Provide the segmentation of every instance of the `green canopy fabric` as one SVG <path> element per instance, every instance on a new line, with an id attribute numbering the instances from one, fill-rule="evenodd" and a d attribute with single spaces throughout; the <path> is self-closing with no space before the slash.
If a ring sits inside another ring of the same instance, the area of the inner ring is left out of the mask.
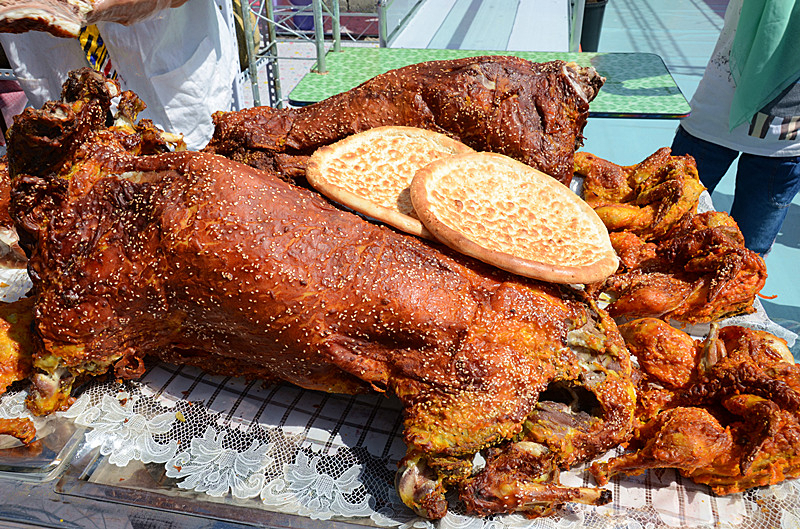
<path id="1" fill-rule="evenodd" d="M 736 86 L 729 118 L 730 130 L 750 120 L 755 113 L 772 100 L 784 89 L 800 78 L 800 1 L 790 0 L 744 0 L 731 52 L 731 71 Z"/>

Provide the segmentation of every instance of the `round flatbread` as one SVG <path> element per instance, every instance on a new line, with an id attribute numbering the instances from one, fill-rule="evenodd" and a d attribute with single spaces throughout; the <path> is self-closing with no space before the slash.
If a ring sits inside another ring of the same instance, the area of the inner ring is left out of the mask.
<path id="1" fill-rule="evenodd" d="M 348 137 L 333 144 L 318 149 L 310 158 L 305 174 L 311 186 L 327 197 L 356 211 L 408 233 L 423 237 L 432 238 L 415 213 L 410 199 L 409 186 L 417 170 L 437 159 L 474 151 L 465 145 L 443 134 L 412 127 L 386 126 L 371 129 Z"/>
<path id="2" fill-rule="evenodd" d="M 557 283 L 590 283 L 604 279 L 616 271 L 618 262 L 606 228 L 593 209 L 568 188 L 548 175 L 501 154 L 489 153 L 471 153 L 434 161 L 416 173 L 411 186 L 411 197 L 415 210 L 424 224 L 436 238 L 457 251 L 516 274 Z"/>

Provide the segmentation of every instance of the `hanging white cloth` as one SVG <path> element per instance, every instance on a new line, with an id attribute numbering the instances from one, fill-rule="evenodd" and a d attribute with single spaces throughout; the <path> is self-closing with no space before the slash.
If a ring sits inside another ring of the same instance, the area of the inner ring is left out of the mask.
<path id="1" fill-rule="evenodd" d="M 232 104 L 233 84 L 237 69 L 237 49 L 235 39 L 215 3 L 208 0 L 190 0 L 180 7 L 162 10 L 144 20 L 128 25 L 111 22 L 96 22 L 115 68 L 120 75 L 122 88 L 133 91 L 149 106 L 139 117 L 152 119 L 157 125 L 170 132 L 183 133 L 189 149 L 199 149 L 207 143 L 213 132 L 211 116 L 216 110 L 229 110 Z M 70 70 L 87 65 L 85 54 L 75 39 L 58 38 L 43 32 L 28 32 L 20 34 L 0 34 L 0 39 L 16 75 L 32 106 L 41 107 L 46 101 L 59 99 L 62 84 Z"/>

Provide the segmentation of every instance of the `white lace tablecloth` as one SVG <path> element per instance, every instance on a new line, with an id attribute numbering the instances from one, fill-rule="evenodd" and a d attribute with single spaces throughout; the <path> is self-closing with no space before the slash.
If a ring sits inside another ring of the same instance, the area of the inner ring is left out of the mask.
<path id="1" fill-rule="evenodd" d="M 246 505 L 323 520 L 335 519 L 385 527 L 456 529 L 548 528 L 636 529 L 687 528 L 722 529 L 797 529 L 800 525 L 800 481 L 795 480 L 722 498 L 670 470 L 655 470 L 633 478 L 616 478 L 608 485 L 613 493 L 613 503 L 602 507 L 568 504 L 554 516 L 531 520 L 519 515 L 503 515 L 483 519 L 464 516 L 454 500 L 449 514 L 437 523 L 418 518 L 402 504 L 394 489 L 394 475 L 403 452 L 401 407 L 396 399 L 376 394 L 352 396 L 306 391 L 290 385 L 265 385 L 258 381 L 208 375 L 193 368 L 156 364 L 139 381 L 122 384 L 101 379 L 79 389 L 79 398 L 69 410 L 49 418 L 33 418 L 41 432 L 48 420 L 71 420 L 87 429 L 85 442 L 98 449 L 114 465 L 125 466 L 134 461 L 162 464 L 174 488 L 217 497 L 231 496 Z M 0 399 L 0 418 L 31 417 L 24 406 L 25 390 L 9 392 Z M 24 272 L 4 272 L 0 297 L 9 302 L 27 290 Z M 761 308 L 757 314 L 732 322 L 765 328 L 793 342 L 796 336 L 769 321 Z M 594 486 L 593 479 L 579 468 L 561 476 L 566 485 Z"/>

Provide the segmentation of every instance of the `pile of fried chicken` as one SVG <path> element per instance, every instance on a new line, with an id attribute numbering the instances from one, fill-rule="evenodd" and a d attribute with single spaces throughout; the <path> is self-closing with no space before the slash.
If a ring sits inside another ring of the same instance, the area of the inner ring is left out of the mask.
<path id="1" fill-rule="evenodd" d="M 710 322 L 753 311 L 753 301 L 764 285 L 767 274 L 763 259 L 745 247 L 743 237 L 734 220 L 724 212 L 697 213 L 699 197 L 704 188 L 700 182 L 694 160 L 689 156 L 671 156 L 669 148 L 662 148 L 639 164 L 623 167 L 584 152 L 575 154 L 575 174 L 582 177 L 585 201 L 593 207 L 608 228 L 612 244 L 621 260 L 618 272 L 600 284 L 590 285 L 589 289 L 596 297 L 603 296 L 610 301 L 607 309 L 614 318 L 655 317 L 689 324 Z"/>
<path id="2" fill-rule="evenodd" d="M 766 277 L 763 259 L 745 249 L 736 225 L 723 213 L 696 213 L 701 188 L 693 161 L 662 150 L 635 167 L 620 167 L 577 150 L 590 103 L 603 81 L 594 71 L 559 61 L 537 64 L 510 57 L 480 57 L 415 65 L 384 74 L 344 94 L 302 109 L 256 108 L 216 115 L 216 135 L 202 153 L 181 150 L 181 139 L 135 117 L 145 103 L 88 68 L 71 73 L 60 100 L 24 112 L 8 133 L 9 212 L 34 286 L 28 296 L 0 313 L 0 388 L 29 380 L 28 408 L 39 415 L 70 407 L 77 382 L 108 372 L 129 380 L 142 374 L 146 357 L 199 367 L 211 373 L 289 382 L 308 389 L 340 393 L 391 392 L 403 402 L 406 452 L 398 472 L 397 491 L 405 503 L 422 517 L 441 518 L 448 510 L 447 492 L 454 489 L 469 514 L 514 512 L 546 516 L 568 501 L 599 505 L 610 502 L 610 491 L 597 487 L 568 487 L 559 483 L 559 472 L 594 460 L 621 444 L 632 452 L 591 468 L 601 486 L 612 475 L 670 466 L 724 494 L 800 475 L 797 406 L 800 401 L 800 371 L 780 338 L 738 327 L 722 327 L 700 343 L 666 322 L 708 322 L 750 311 Z M 616 274 L 594 285 L 556 285 L 523 278 L 347 212 L 303 185 L 304 162 L 315 149 L 360 130 L 387 124 L 419 126 L 443 132 L 478 149 L 499 151 L 545 171 L 567 184 L 574 172 L 583 178 L 586 199 L 606 223 L 622 263 Z M 30 441 L 32 434 L 24 421 L 0 423 L 8 432 Z M 114 98 L 119 98 L 115 120 L 107 119 Z M 486 464 L 475 470 L 477 453 Z"/>

